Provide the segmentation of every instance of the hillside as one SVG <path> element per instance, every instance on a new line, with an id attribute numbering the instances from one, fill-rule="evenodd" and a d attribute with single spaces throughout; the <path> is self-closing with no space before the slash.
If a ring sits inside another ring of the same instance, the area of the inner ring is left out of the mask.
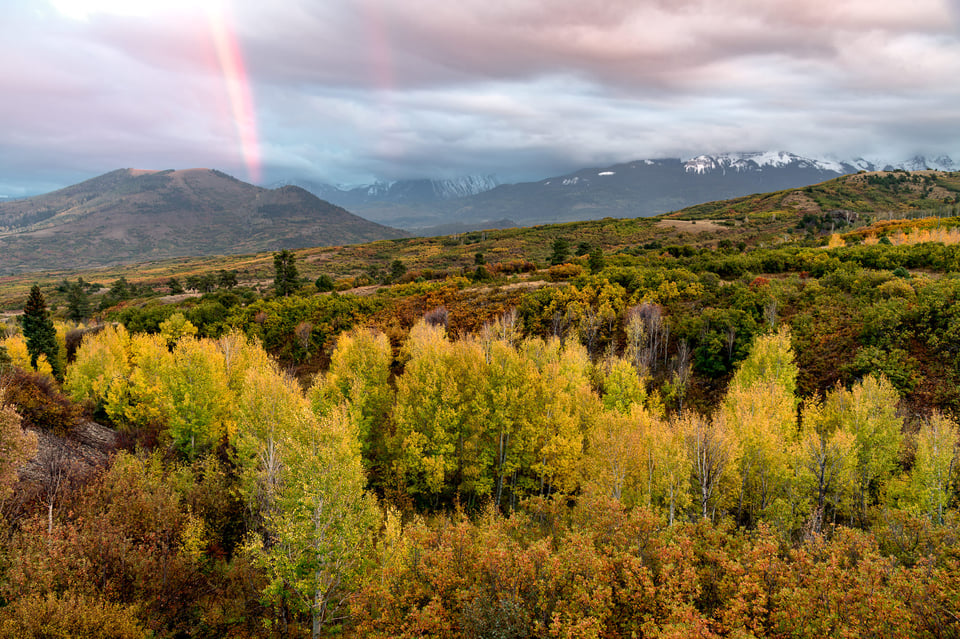
<path id="1" fill-rule="evenodd" d="M 73 628 L 82 620 L 131 629 L 124 637 L 189 635 L 271 637 L 279 613 L 288 614 L 292 637 L 319 626 L 314 605 L 284 610 L 304 590 L 343 602 L 329 636 L 492 636 L 507 627 L 514 637 L 544 636 L 591 624 L 590 636 L 616 638 L 676 627 L 674 635 L 785 637 L 859 636 L 867 626 L 878 636 L 957 637 L 960 434 L 960 174 L 891 172 L 851 175 L 808 187 L 713 203 L 654 218 L 602 220 L 296 250 L 299 290 L 277 295 L 272 253 L 180 259 L 88 271 L 0 278 L 0 295 L 8 307 L 22 308 L 26 285 L 38 279 L 58 325 L 58 342 L 31 373 L 26 339 L 10 317 L 0 328 L 0 383 L 9 406 L 0 410 L 0 431 L 8 452 L 0 462 L 0 494 L 11 533 L 0 540 L 8 564 L 0 576 L 0 626 L 11 636 L 40 636 L 33 626 Z M 46 376 L 49 357 L 67 362 L 62 386 Z M 318 568 L 351 577 L 321 592 Z M 817 605 L 841 612 L 823 621 Z M 106 427 L 75 420 L 81 411 Z M 61 596 L 57 583 L 77 584 Z"/>
<path id="2" fill-rule="evenodd" d="M 217 171 L 205 169 L 154 171 L 123 169 L 42 196 L 0 203 L 0 274 L 63 268 L 77 269 L 190 255 L 228 254 L 322 245 L 346 244 L 403 236 L 403 232 L 368 221 L 320 199 L 301 188 L 291 186 L 270 190 L 250 185 Z"/>

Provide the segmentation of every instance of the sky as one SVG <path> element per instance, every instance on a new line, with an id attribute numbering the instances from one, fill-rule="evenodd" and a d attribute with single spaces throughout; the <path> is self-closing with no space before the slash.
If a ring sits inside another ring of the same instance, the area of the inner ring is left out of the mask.
<path id="1" fill-rule="evenodd" d="M 297 179 L 346 184 L 406 178 L 496 174 L 502 181 L 534 180 L 581 168 L 646 158 L 685 157 L 714 152 L 784 150 L 806 155 L 899 160 L 918 154 L 960 154 L 960 0 L 333 0 L 0 0 L 0 197 L 46 192 L 118 168 L 215 168 L 260 185 Z"/>

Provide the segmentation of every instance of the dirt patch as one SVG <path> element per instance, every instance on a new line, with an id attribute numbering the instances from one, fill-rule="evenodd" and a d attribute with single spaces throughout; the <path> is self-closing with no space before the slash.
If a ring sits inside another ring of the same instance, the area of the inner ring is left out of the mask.
<path id="1" fill-rule="evenodd" d="M 70 470 L 72 474 L 85 475 L 106 464 L 112 453 L 117 449 L 118 437 L 116 432 L 95 422 L 85 420 L 78 425 L 70 438 L 62 438 L 46 431 L 35 430 L 38 446 L 36 456 L 22 467 L 19 472 L 21 479 L 27 481 L 42 482 L 51 471 L 52 465 Z"/>
<path id="2" fill-rule="evenodd" d="M 783 198 L 781 205 L 784 207 L 792 207 L 802 213 L 821 213 L 822 209 L 815 201 L 802 191 L 794 191 Z"/>
<path id="3" fill-rule="evenodd" d="M 729 227 L 712 220 L 696 220 L 694 221 L 670 219 L 665 219 L 658 222 L 657 226 L 663 228 L 672 228 L 691 232 L 704 231 L 711 232 L 723 230 Z"/>

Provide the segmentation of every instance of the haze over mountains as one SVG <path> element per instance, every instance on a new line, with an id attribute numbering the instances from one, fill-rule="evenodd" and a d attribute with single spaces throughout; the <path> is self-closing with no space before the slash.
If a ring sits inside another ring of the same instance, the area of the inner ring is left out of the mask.
<path id="1" fill-rule="evenodd" d="M 206 169 L 153 171 L 121 169 L 45 195 L 0 203 L 0 274 L 65 267 L 76 268 L 145 261 L 188 255 L 228 254 L 362 242 L 404 236 L 404 232 L 365 220 L 294 185 L 271 190 L 248 184 L 218 171 Z"/>
<path id="2" fill-rule="evenodd" d="M 880 166 L 863 158 L 844 162 L 779 152 L 702 155 L 687 159 L 647 159 L 600 168 L 589 168 L 535 182 L 502 185 L 492 176 L 444 180 L 407 180 L 345 189 L 306 180 L 269 189 L 248 184 L 216 170 L 202 169 L 153 171 L 121 169 L 45 195 L 0 202 L 0 274 L 61 268 L 83 268 L 187 256 L 230 254 L 364 242 L 408 235 L 400 227 L 422 235 L 444 235 L 463 231 L 615 217 L 645 217 L 673 211 L 701 203 L 806 186 L 851 173 L 878 170 L 955 169 L 952 159 L 943 156 L 931 161 L 919 156 L 898 164 Z"/>
<path id="3" fill-rule="evenodd" d="M 929 160 L 920 155 L 898 163 L 854 159 L 846 161 L 824 158 L 809 158 L 786 152 L 705 154 L 687 159 L 646 159 L 599 168 L 587 168 L 568 174 L 525 183 L 501 184 L 491 176 L 467 177 L 456 180 L 410 180 L 346 187 L 307 181 L 292 181 L 315 194 L 372 220 L 427 235 L 487 228 L 615 217 L 645 217 L 673 211 L 696 204 L 757 193 L 804 186 L 862 170 L 919 170 L 927 168 L 950 171 L 956 168 L 950 157 L 942 156 Z"/>

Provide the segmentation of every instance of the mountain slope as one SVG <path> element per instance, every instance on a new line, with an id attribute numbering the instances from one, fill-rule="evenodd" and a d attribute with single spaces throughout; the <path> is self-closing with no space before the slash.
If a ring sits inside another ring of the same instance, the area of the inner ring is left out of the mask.
<path id="1" fill-rule="evenodd" d="M 49 194 L 0 204 L 0 273 L 57 268 L 80 268 L 182 256 L 238 253 L 322 245 L 335 245 L 404 236 L 403 232 L 368 221 L 322 200 L 302 188 L 290 186 L 272 190 L 253 186 L 218 171 L 203 169 L 155 171 L 121 169 Z"/>
<path id="2" fill-rule="evenodd" d="M 806 157 L 784 152 L 704 154 L 684 160 L 677 158 L 639 160 L 607 167 L 586 169 L 536 182 L 500 185 L 490 189 L 491 184 L 474 185 L 473 194 L 459 197 L 452 190 L 444 197 L 413 197 L 413 193 L 427 193 L 429 185 L 439 182 L 427 180 L 380 184 L 344 191 L 322 185 L 304 186 L 321 196 L 338 202 L 371 219 L 430 235 L 450 228 L 475 229 L 496 227 L 495 220 L 509 219 L 523 225 L 595 219 L 606 217 L 645 217 L 673 211 L 706 202 L 801 187 L 864 170 L 929 168 L 950 171 L 953 167 L 952 159 L 944 156 L 931 160 L 918 156 L 901 163 L 892 164 L 858 158 L 848 161 Z"/>

